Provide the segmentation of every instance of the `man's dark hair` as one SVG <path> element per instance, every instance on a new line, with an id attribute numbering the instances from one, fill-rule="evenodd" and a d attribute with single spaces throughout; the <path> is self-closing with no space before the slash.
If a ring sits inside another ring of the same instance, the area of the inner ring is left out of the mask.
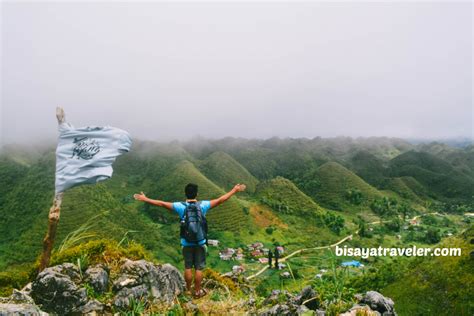
<path id="1" fill-rule="evenodd" d="M 191 183 L 190 183 L 186 185 L 185 190 L 185 194 L 188 200 L 189 199 L 195 199 L 197 195 L 198 191 L 198 185 Z"/>

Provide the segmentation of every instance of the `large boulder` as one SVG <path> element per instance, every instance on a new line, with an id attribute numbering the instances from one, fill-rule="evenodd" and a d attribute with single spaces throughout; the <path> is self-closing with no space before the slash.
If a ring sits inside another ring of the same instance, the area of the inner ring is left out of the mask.
<path id="1" fill-rule="evenodd" d="M 32 285 L 30 294 L 36 303 L 42 306 L 45 311 L 63 315 L 69 314 L 77 311 L 83 305 L 87 304 L 87 297 L 85 288 L 79 287 L 76 283 L 81 283 L 81 275 L 79 270 L 75 265 L 68 263 L 48 268 L 39 273 Z"/>
<path id="2" fill-rule="evenodd" d="M 113 289 L 116 294 L 112 304 L 119 308 L 123 308 L 128 306 L 131 299 L 140 300 L 146 298 L 149 300 L 171 303 L 175 297 L 184 291 L 184 279 L 180 272 L 174 267 L 168 264 L 161 265 L 157 265 L 147 261 L 143 260 L 136 261 L 126 260 L 124 264 L 121 266 L 119 275 L 113 284 Z"/>
<path id="3" fill-rule="evenodd" d="M 39 307 L 33 304 L 23 303 L 19 304 L 15 303 L 0 303 L 0 316 L 14 316 L 18 315 L 18 316 L 22 315 L 41 316 L 46 316 L 50 314 L 48 314 L 40 310 Z"/>
<path id="4" fill-rule="evenodd" d="M 4 298 L 0 298 L 0 316 L 23 315 L 48 316 L 48 314 L 44 312 L 37 306 L 35 304 L 32 298 L 25 292 L 14 289 L 12 295 L 9 297 Z"/>
<path id="5" fill-rule="evenodd" d="M 7 298 L 0 298 L 0 315 L 43 315 L 41 310 L 35 304 L 45 311 L 57 315 L 101 314 L 113 312 L 111 302 L 115 307 L 122 308 L 128 307 L 131 299 L 139 300 L 143 299 L 150 303 L 172 303 L 177 295 L 184 291 L 184 278 L 176 268 L 168 264 L 159 265 L 143 260 L 136 261 L 126 260 L 122 265 L 119 272 L 112 282 L 113 286 L 109 289 L 109 279 L 108 266 L 98 265 L 88 268 L 83 275 L 76 265 L 67 263 L 48 268 L 38 274 L 35 280 L 21 291 L 14 290 L 13 294 Z M 106 304 L 94 299 L 88 299 L 86 288 L 87 283 L 97 294 L 106 293 L 115 296 Z"/>
<path id="6" fill-rule="evenodd" d="M 311 286 L 306 286 L 308 287 L 303 288 L 301 292 L 292 299 L 293 303 L 297 305 L 304 305 L 310 309 L 313 310 L 317 310 L 320 305 L 319 297 L 315 291 Z"/>
<path id="7" fill-rule="evenodd" d="M 378 312 L 384 316 L 395 316 L 397 315 L 394 308 L 394 304 L 393 300 L 384 296 L 378 292 L 374 291 L 368 291 L 363 297 L 360 302 L 367 305 L 374 311 Z"/>
<path id="8" fill-rule="evenodd" d="M 320 305 L 320 303 L 318 295 L 310 285 L 301 290 L 297 295 L 293 295 L 287 291 L 273 290 L 269 296 L 265 298 L 262 304 L 265 305 L 272 305 L 272 307 L 264 309 L 259 312 L 259 315 L 265 316 L 276 315 L 313 315 L 318 314 L 317 310 Z"/>
<path id="9" fill-rule="evenodd" d="M 90 267 L 84 272 L 85 280 L 94 290 L 97 294 L 100 294 L 107 291 L 108 287 L 109 276 L 107 271 L 106 268 L 101 265 L 96 265 L 98 266 Z"/>
<path id="10" fill-rule="evenodd" d="M 97 314 L 102 315 L 106 307 L 105 305 L 97 300 L 94 299 L 89 301 L 86 304 L 81 306 L 76 310 L 78 314 L 82 314 L 93 315 Z"/>

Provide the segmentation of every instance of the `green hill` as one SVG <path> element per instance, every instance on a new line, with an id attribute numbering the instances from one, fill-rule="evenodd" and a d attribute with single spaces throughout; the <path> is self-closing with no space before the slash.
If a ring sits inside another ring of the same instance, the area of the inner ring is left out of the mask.
<path id="1" fill-rule="evenodd" d="M 133 201 L 132 194 L 144 190 L 149 196 L 167 200 L 184 200 L 184 185 L 192 181 L 200 185 L 200 196 L 204 198 L 217 198 L 225 192 L 200 173 L 192 164 L 184 159 L 191 157 L 177 144 L 168 147 L 161 144 L 138 142 L 134 151 L 119 158 L 114 165 L 114 174 L 112 178 L 99 184 L 82 186 L 67 191 L 64 196 L 56 245 L 56 249 L 71 231 L 75 231 L 96 215 L 104 214 L 94 220 L 94 225 L 88 228 L 88 233 L 99 239 L 105 237 L 120 240 L 127 234 L 128 238 L 138 241 L 164 261 L 174 262 L 180 258 L 176 256 L 179 249 L 177 216 L 165 210 Z M 54 174 L 55 162 L 53 152 L 47 151 L 29 166 L 12 160 L 8 154 L 3 154 L 0 158 L 0 190 L 3 190 L 0 200 L 0 267 L 16 263 L 31 262 L 39 255 L 47 225 L 47 216 L 54 194 Z M 248 216 L 244 214 L 242 205 L 235 197 L 226 203 L 209 212 L 209 221 L 211 229 L 218 231 L 239 231 L 240 228 L 248 226 Z"/>
<path id="2" fill-rule="evenodd" d="M 474 227 L 459 236 L 449 238 L 437 245 L 438 248 L 461 248 L 462 256 L 432 256 L 422 257 L 412 261 L 406 268 L 406 273 L 399 274 L 395 281 L 391 283 L 383 289 L 383 293 L 393 298 L 397 305 L 397 312 L 401 315 L 427 315 L 431 314 L 442 315 L 472 315 L 474 311 L 474 301 L 472 297 L 472 290 L 474 286 L 474 270 L 473 259 L 471 254 L 472 248 L 471 241 L 474 237 Z M 414 301 L 414 297 L 424 298 Z"/>
<path id="3" fill-rule="evenodd" d="M 176 260 L 176 251 L 173 247 L 176 243 L 176 238 L 172 239 L 167 227 L 159 229 L 159 224 L 153 223 L 144 213 L 139 211 L 141 203 L 132 201 L 131 195 L 139 190 L 144 182 L 148 182 L 158 170 L 163 169 L 154 165 L 158 160 L 146 161 L 133 154 L 120 157 L 117 161 L 113 178 L 99 184 L 81 186 L 67 191 L 64 195 L 56 242 L 56 249 L 68 234 L 99 214 L 104 214 L 94 220 L 94 224 L 88 230 L 88 234 L 92 234 L 94 238 L 112 238 L 118 241 L 122 239 L 127 231 L 132 230 L 137 232 L 130 236 L 144 245 L 159 257 L 165 257 L 172 262 Z M 0 168 L 0 188 L 6 188 L 5 193 L 0 200 L 0 267 L 15 263 L 31 262 L 39 255 L 46 230 L 48 213 L 54 194 L 54 176 L 55 162 L 53 152 L 47 151 L 35 163 L 28 167 L 13 162 L 4 156 Z"/>
<path id="4" fill-rule="evenodd" d="M 236 183 L 244 183 L 247 187 L 247 193 L 254 193 L 258 182 L 258 180 L 252 175 L 240 164 L 236 160 L 226 153 L 222 152 L 214 152 L 197 165 L 204 175 L 220 187 L 227 191 L 233 188 Z"/>
<path id="5" fill-rule="evenodd" d="M 154 252 L 156 256 L 171 262 L 175 262 L 176 252 L 173 248 L 173 239 L 167 234 L 162 234 L 158 225 L 151 222 L 146 216 L 130 206 L 125 206 L 111 195 L 103 184 L 77 187 L 65 193 L 61 210 L 61 217 L 59 222 L 55 248 L 58 249 L 69 233 L 77 230 L 83 225 L 88 224 L 86 234 L 91 236 L 87 239 L 99 239 L 103 238 L 114 239 L 118 241 L 122 239 L 129 230 L 135 232 L 128 236 L 141 243 Z M 45 207 L 40 214 L 27 224 L 28 229 L 20 235 L 17 241 L 9 245 L 4 258 L 0 258 L 0 262 L 17 263 L 33 261 L 41 252 L 42 242 L 47 226 L 47 216 L 49 208 Z"/>
<path id="6" fill-rule="evenodd" d="M 277 211 L 284 212 L 291 214 L 315 214 L 321 211 L 323 209 L 309 197 L 298 189 L 291 181 L 282 177 L 277 177 L 277 178 L 265 181 L 260 183 L 257 188 L 257 196 L 266 204 L 267 204 Z"/>
<path id="7" fill-rule="evenodd" d="M 319 188 L 315 193 L 314 199 L 323 206 L 334 209 L 352 208 L 354 207 L 347 198 L 348 190 L 358 190 L 362 195 L 362 201 L 361 206 L 364 207 L 368 205 L 371 200 L 382 196 L 380 192 L 351 171 L 336 162 L 328 162 L 319 167 L 316 171 L 315 176 L 319 184 Z"/>
<path id="8" fill-rule="evenodd" d="M 390 179 L 386 186 L 386 188 L 396 193 L 401 197 L 407 200 L 409 200 L 415 202 L 415 203 L 420 204 L 423 202 L 421 198 L 408 186 L 404 179 L 405 178 L 394 178 Z"/>
<path id="9" fill-rule="evenodd" d="M 383 160 L 377 157 L 373 154 L 366 150 L 360 150 L 353 155 L 349 161 L 349 168 L 368 183 L 376 187 L 382 187 L 386 183 L 387 179 L 386 175 L 387 169 L 385 165 Z"/>
<path id="10" fill-rule="evenodd" d="M 454 148 L 446 144 L 436 142 L 432 142 L 434 143 L 419 145 L 420 152 L 421 151 L 429 153 L 448 162 L 456 169 L 460 172 L 470 174 L 472 177 L 474 174 L 474 146 L 472 145 L 468 146 L 464 148 Z"/>
<path id="11" fill-rule="evenodd" d="M 28 171 L 28 167 L 13 160 L 8 157 L 4 156 L 0 156 L 0 183 L 2 184 L 0 187 L 0 206 L 8 201 L 7 195 L 26 175 Z"/>
<path id="12" fill-rule="evenodd" d="M 44 154 L 37 163 L 21 171 L 21 177 L 11 182 L 7 188 L 4 180 L 8 183 L 9 177 L 2 177 L 0 187 L 7 189 L 4 196 L 2 194 L 2 202 L 0 206 L 0 267 L 8 259 L 14 259 L 26 255 L 31 255 L 26 251 L 18 251 L 14 246 L 20 239 L 22 235 L 30 230 L 33 222 L 41 216 L 46 224 L 47 219 L 47 213 L 51 204 L 54 194 L 54 154 L 49 152 Z M 10 165 L 15 170 L 19 165 Z M 9 165 L 2 165 L 5 168 Z"/>
<path id="13" fill-rule="evenodd" d="M 249 148 L 245 148 L 239 151 L 232 154 L 232 158 L 233 157 L 248 170 L 251 174 L 256 176 L 260 180 L 268 179 L 272 178 L 276 175 L 277 163 L 275 160 L 275 156 L 272 149 L 267 148 L 257 147 L 255 148 L 251 147 Z"/>
<path id="14" fill-rule="evenodd" d="M 465 174 L 455 169 L 451 164 L 444 160 L 436 157 L 428 153 L 424 152 L 409 151 L 397 157 L 390 161 L 390 171 L 391 175 L 396 177 L 405 176 L 411 176 L 421 184 L 431 193 L 431 197 L 446 198 L 464 200 L 471 200 L 474 193 L 474 179 L 467 174 Z"/>

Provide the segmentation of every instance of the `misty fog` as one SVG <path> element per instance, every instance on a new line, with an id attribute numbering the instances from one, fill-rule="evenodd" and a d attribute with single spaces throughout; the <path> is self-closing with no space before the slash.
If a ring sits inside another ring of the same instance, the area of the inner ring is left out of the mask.
<path id="1" fill-rule="evenodd" d="M 472 72 L 472 3 L 389 3 L 327 3 L 150 3 L 50 3 L 2 2 L 1 7 L 1 74 L 0 145 L 15 142 L 32 143 L 56 138 L 55 106 L 64 106 L 67 120 L 76 125 L 112 125 L 129 131 L 134 138 L 149 140 L 189 139 L 197 136 L 219 138 L 228 136 L 252 138 L 286 137 L 383 136 L 410 138 L 434 138 L 473 137 Z"/>

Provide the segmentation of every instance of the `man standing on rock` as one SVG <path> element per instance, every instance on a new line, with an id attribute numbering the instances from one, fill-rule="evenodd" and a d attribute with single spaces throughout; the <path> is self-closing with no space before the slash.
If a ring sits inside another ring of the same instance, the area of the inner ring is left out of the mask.
<path id="1" fill-rule="evenodd" d="M 134 194 L 134 199 L 174 211 L 178 214 L 181 220 L 181 231 L 180 235 L 185 267 L 184 277 L 185 277 L 187 291 L 191 294 L 192 277 L 192 268 L 195 268 L 194 282 L 195 298 L 203 297 L 207 293 L 201 287 L 202 275 L 202 271 L 205 267 L 206 263 L 207 223 L 205 216 L 209 210 L 225 202 L 236 193 L 245 190 L 246 186 L 243 184 L 236 184 L 233 189 L 227 193 L 216 199 L 199 201 L 197 200 L 198 188 L 196 184 L 189 183 L 185 188 L 186 202 L 176 202 L 172 203 L 159 200 L 154 200 L 146 197 L 144 193 L 138 194 Z"/>

